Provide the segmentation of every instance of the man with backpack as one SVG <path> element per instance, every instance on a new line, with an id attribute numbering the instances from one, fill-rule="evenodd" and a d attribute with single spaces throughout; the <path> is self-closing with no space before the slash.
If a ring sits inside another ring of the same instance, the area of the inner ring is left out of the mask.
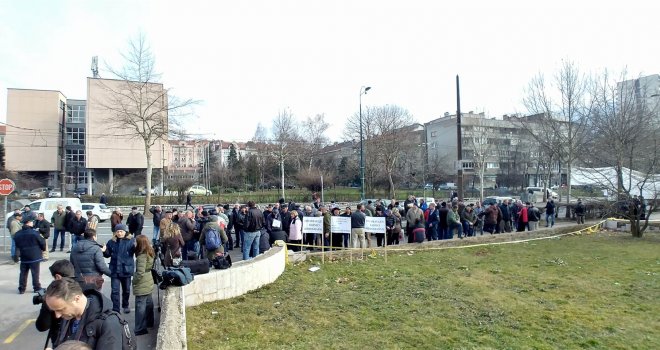
<path id="1" fill-rule="evenodd" d="M 200 245 L 206 253 L 206 257 L 211 263 L 216 256 L 224 254 L 224 244 L 229 240 L 222 225 L 220 225 L 220 219 L 218 216 L 212 215 L 207 223 L 203 226 L 199 240 Z"/>
<path id="2" fill-rule="evenodd" d="M 48 308 L 54 312 L 56 317 L 62 319 L 59 333 L 53 343 L 54 348 L 67 340 L 79 340 L 89 345 L 94 350 L 105 350 L 136 349 L 136 340 L 126 321 L 117 313 L 112 310 L 112 302 L 96 290 L 87 290 L 83 292 L 78 282 L 69 278 L 54 280 L 47 289 L 44 298 Z"/>

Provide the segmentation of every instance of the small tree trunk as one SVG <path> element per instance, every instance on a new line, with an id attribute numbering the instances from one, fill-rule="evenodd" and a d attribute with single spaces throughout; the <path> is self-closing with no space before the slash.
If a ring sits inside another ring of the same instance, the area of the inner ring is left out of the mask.
<path id="1" fill-rule="evenodd" d="M 146 190 L 144 210 L 143 209 L 144 215 L 146 215 L 151 205 L 151 187 L 152 165 L 152 157 L 150 148 L 147 142 L 145 140 L 146 158 L 147 163 L 146 176 Z"/>

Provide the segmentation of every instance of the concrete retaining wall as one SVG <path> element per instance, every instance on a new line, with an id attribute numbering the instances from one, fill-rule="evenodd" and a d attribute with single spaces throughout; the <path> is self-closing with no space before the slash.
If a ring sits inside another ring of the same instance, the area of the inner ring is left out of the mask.
<path id="1" fill-rule="evenodd" d="M 163 294 L 161 315 L 156 350 L 187 349 L 186 323 L 185 316 L 185 307 L 194 306 L 207 302 L 232 298 L 239 296 L 273 282 L 285 271 L 286 253 L 283 247 L 275 246 L 265 253 L 252 260 L 236 262 L 231 268 L 224 270 L 218 270 L 212 269 L 210 273 L 196 276 L 193 282 L 183 287 L 168 287 Z"/>

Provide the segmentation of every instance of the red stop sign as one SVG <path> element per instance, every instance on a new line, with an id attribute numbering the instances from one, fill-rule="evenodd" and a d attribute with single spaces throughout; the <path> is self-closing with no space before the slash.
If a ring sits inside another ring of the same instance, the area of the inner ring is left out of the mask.
<path id="1" fill-rule="evenodd" d="M 15 185 L 13 181 L 5 178 L 5 179 L 0 180 L 0 195 L 6 196 L 12 193 L 15 189 Z"/>

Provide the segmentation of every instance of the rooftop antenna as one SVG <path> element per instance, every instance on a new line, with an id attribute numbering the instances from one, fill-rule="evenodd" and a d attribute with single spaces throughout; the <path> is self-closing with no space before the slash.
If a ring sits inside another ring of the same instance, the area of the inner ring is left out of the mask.
<path id="1" fill-rule="evenodd" d="M 98 73 L 98 56 L 93 56 L 92 58 L 91 69 L 93 74 L 93 78 L 98 78 L 100 77 Z"/>

